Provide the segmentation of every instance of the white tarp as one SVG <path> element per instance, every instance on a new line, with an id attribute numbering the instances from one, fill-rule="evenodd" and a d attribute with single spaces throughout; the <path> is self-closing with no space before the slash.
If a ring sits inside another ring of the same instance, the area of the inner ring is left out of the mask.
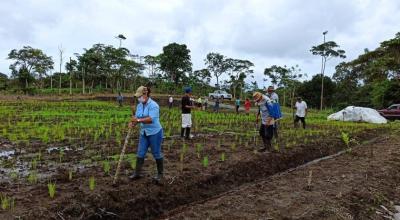
<path id="1" fill-rule="evenodd" d="M 338 112 L 332 114 L 327 117 L 328 120 L 350 121 L 359 122 L 363 122 L 374 123 L 378 124 L 387 123 L 387 120 L 382 116 L 374 109 L 362 107 L 349 106 L 344 109 Z"/>

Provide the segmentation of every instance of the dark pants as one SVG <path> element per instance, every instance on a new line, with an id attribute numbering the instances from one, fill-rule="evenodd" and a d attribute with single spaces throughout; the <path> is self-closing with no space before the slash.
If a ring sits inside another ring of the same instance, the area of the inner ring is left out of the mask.
<path id="1" fill-rule="evenodd" d="M 170 107 L 168 108 L 172 108 L 173 107 L 173 103 L 169 102 L 168 106 Z"/>
<path id="2" fill-rule="evenodd" d="M 294 124 L 296 128 L 299 121 L 301 121 L 304 129 L 305 129 L 306 126 L 305 117 L 300 117 L 296 115 L 295 117 Z"/>
<path id="3" fill-rule="evenodd" d="M 274 132 L 273 132 L 276 140 L 278 137 L 278 130 L 279 126 L 278 121 L 275 121 L 274 126 Z"/>
<path id="4" fill-rule="evenodd" d="M 271 139 L 273 138 L 273 135 L 274 131 L 273 133 L 274 128 L 273 125 L 263 125 L 263 123 L 260 127 L 259 133 L 262 138 Z"/>
<path id="5" fill-rule="evenodd" d="M 274 126 L 272 125 L 265 125 L 261 124 L 260 128 L 259 133 L 263 141 L 264 146 L 264 150 L 266 148 L 272 148 L 271 141 L 272 137 L 273 139 L 274 130 Z"/>
<path id="6" fill-rule="evenodd" d="M 236 105 L 236 113 L 239 113 L 239 105 Z"/>

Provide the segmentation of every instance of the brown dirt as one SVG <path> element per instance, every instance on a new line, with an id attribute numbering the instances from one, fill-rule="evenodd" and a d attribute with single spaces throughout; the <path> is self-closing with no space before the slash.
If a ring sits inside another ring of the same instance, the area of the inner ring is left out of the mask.
<path id="1" fill-rule="evenodd" d="M 388 212 L 383 209 L 381 205 L 393 211 L 393 205 L 400 205 L 400 137 L 396 134 L 391 136 L 380 137 L 371 143 L 358 146 L 349 153 L 345 153 L 337 157 L 306 166 L 291 172 L 286 172 L 268 177 L 253 183 L 246 184 L 226 193 L 201 201 L 180 207 L 162 216 L 161 219 L 384 219 Z M 312 171 L 311 186 L 307 186 L 311 170 Z"/>
<path id="2" fill-rule="evenodd" d="M 186 143 L 189 147 L 183 164 L 179 161 L 182 141 L 176 140 L 172 143 L 167 140 L 164 144 L 166 174 L 163 186 L 153 184 L 150 177 L 154 172 L 156 166 L 149 155 L 145 163 L 145 169 L 146 177 L 136 182 L 129 181 L 127 177 L 130 171 L 128 163 L 123 165 L 120 183 L 117 187 L 111 185 L 112 177 L 103 173 L 101 163 L 91 168 L 76 171 L 72 181 L 68 181 L 68 165 L 84 158 L 86 154 L 93 156 L 112 150 L 113 154 L 119 153 L 119 149 L 101 145 L 96 149 L 66 153 L 64 160 L 66 161 L 67 168 L 57 170 L 57 175 L 51 179 L 57 183 L 56 197 L 52 200 L 48 197 L 46 180 L 32 185 L 23 180 L 18 184 L 0 183 L 0 192 L 16 199 L 16 206 L 14 211 L 0 211 L 0 219 L 12 219 L 18 217 L 25 219 L 92 219 L 150 219 L 157 218 L 161 215 L 166 215 L 170 211 L 183 205 L 206 200 L 249 183 L 255 182 L 318 158 L 333 154 L 343 149 L 343 145 L 339 138 L 335 137 L 322 139 L 318 138 L 306 145 L 301 144 L 289 149 L 284 149 L 279 153 L 254 153 L 251 143 L 246 147 L 234 140 L 232 136 L 226 135 L 223 139 L 221 148 L 215 149 L 216 143 L 222 137 L 215 137 L 199 138 Z M 96 187 L 94 191 L 88 190 L 88 180 L 90 176 L 94 176 L 96 180 Z M 44 155 L 44 161 L 58 161 L 58 153 Z M 195 144 L 201 143 L 205 146 L 199 159 L 197 157 Z M 370 138 L 370 131 L 366 131 L 354 138 L 361 140 Z M 208 156 L 210 162 L 208 167 L 203 167 L 200 162 L 204 155 Z M 47 171 L 46 162 L 39 165 L 40 172 Z M 220 156 L 223 151 L 228 159 L 224 162 L 220 162 Z M 237 147 L 233 150 L 231 146 L 235 142 Z M 26 152 L 34 152 L 38 150 L 27 149 Z M 131 148 L 127 152 L 134 152 L 135 150 Z M 168 145 L 172 145 L 169 151 Z"/>

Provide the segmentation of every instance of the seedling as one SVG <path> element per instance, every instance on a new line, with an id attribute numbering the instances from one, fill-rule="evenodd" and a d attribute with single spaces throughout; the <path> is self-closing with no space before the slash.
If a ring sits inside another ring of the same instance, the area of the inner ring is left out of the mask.
<path id="1" fill-rule="evenodd" d="M 32 160 L 31 163 L 31 169 L 36 170 L 37 166 L 37 159 L 36 158 Z"/>
<path id="2" fill-rule="evenodd" d="M 69 181 L 72 181 L 73 176 L 73 172 L 74 171 L 70 170 L 69 169 L 68 176 Z"/>
<path id="3" fill-rule="evenodd" d="M 221 161 L 224 162 L 225 160 L 225 153 L 221 153 Z"/>
<path id="4" fill-rule="evenodd" d="M 56 190 L 56 183 L 49 182 L 48 185 L 48 191 L 50 198 L 54 198 Z"/>
<path id="5" fill-rule="evenodd" d="M 108 160 L 104 160 L 103 163 L 103 170 L 106 175 L 108 175 L 110 171 L 111 165 L 110 167 L 110 162 Z"/>
<path id="6" fill-rule="evenodd" d="M 28 176 L 28 182 L 31 184 L 36 184 L 38 180 L 37 173 L 36 171 L 31 171 Z"/>
<path id="7" fill-rule="evenodd" d="M 64 155 L 64 149 L 60 149 L 59 156 L 59 162 L 61 163 L 63 159 Z"/>
<path id="8" fill-rule="evenodd" d="M 349 148 L 350 138 L 348 134 L 349 133 L 341 132 L 341 135 L 342 141 L 347 145 L 345 146 Z"/>
<path id="9" fill-rule="evenodd" d="M 89 179 L 89 188 L 92 192 L 95 188 L 95 179 L 92 175 Z"/>
<path id="10" fill-rule="evenodd" d="M 18 179 L 18 172 L 14 170 L 10 173 L 10 177 L 13 181 L 17 181 Z"/>
<path id="11" fill-rule="evenodd" d="M 202 149 L 202 145 L 200 144 L 196 144 L 196 150 L 197 156 L 200 160 L 200 154 Z"/>
<path id="12" fill-rule="evenodd" d="M 208 156 L 206 156 L 203 158 L 202 165 L 203 163 L 203 167 L 207 168 L 209 164 Z"/>
<path id="13" fill-rule="evenodd" d="M 8 209 L 13 210 L 15 206 L 15 199 L 7 196 L 5 195 L 0 195 L 1 207 L 3 210 L 7 210 Z"/>

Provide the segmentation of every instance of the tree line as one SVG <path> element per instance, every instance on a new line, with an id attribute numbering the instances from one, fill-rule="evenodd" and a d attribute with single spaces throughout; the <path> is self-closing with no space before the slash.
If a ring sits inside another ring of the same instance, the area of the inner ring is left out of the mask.
<path id="1" fill-rule="evenodd" d="M 73 58 L 69 58 L 65 63 L 65 72 L 55 71 L 54 61 L 52 57 L 45 54 L 42 50 L 26 46 L 20 49 L 12 49 L 7 58 L 13 62 L 9 67 L 11 73 L 9 78 L 6 74 L 0 73 L 0 90 L 6 90 L 16 92 L 21 91 L 29 94 L 47 90 L 53 93 L 91 93 L 95 91 L 131 91 L 140 84 L 152 86 L 160 93 L 181 93 L 180 88 L 187 85 L 191 85 L 195 93 L 204 95 L 216 88 L 221 88 L 229 91 L 236 97 L 244 98 L 250 96 L 252 90 L 260 90 L 254 77 L 254 64 L 250 61 L 228 57 L 216 52 L 211 52 L 206 55 L 203 69 L 193 70 L 189 48 L 184 44 L 171 43 L 163 47 L 162 53 L 155 55 L 138 56 L 131 53 L 127 48 L 101 44 L 94 44 L 90 49 L 83 49 L 83 53 L 75 53 Z M 400 32 L 394 38 L 380 43 L 379 47 L 371 51 L 367 49 L 356 59 L 338 64 L 331 78 L 323 74 L 326 62 L 333 58 L 345 58 L 345 52 L 333 40 L 311 47 L 310 53 L 322 58 L 321 72 L 312 76 L 311 80 L 301 81 L 307 74 L 302 71 L 298 65 L 292 66 L 283 66 L 273 65 L 264 69 L 264 80 L 270 80 L 280 96 L 282 105 L 291 106 L 295 97 L 300 96 L 308 102 L 310 106 L 317 108 L 327 107 L 340 108 L 351 105 L 381 108 L 400 101 Z M 217 84 L 213 86 L 209 84 L 214 76 Z M 62 50 L 60 50 L 60 63 L 62 63 Z M 143 73 L 148 73 L 146 78 Z"/>

